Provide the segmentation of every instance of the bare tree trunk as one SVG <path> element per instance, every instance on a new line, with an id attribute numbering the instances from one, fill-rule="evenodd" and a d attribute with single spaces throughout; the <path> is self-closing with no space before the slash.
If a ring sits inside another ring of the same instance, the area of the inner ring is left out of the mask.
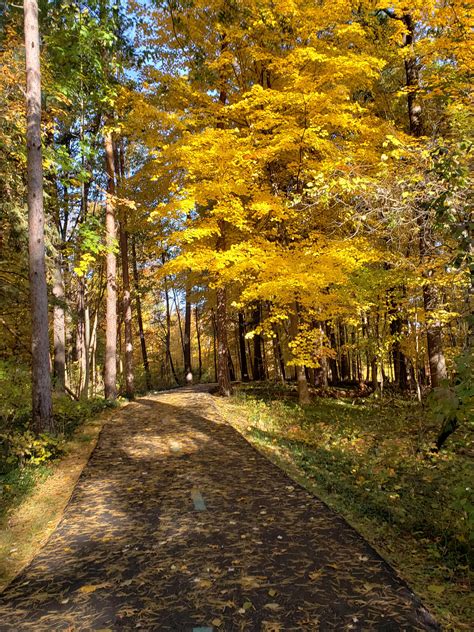
<path id="1" fill-rule="evenodd" d="M 202 354 L 201 339 L 201 335 L 199 319 L 198 311 L 198 307 L 196 304 L 195 309 L 195 318 L 196 332 L 198 351 L 198 378 L 200 382 L 202 378 Z"/>
<path id="2" fill-rule="evenodd" d="M 232 392 L 229 365 L 227 334 L 227 317 L 226 290 L 222 287 L 218 287 L 216 291 L 216 323 L 217 345 L 217 374 L 218 390 L 219 394 L 226 397 L 230 396 Z"/>
<path id="3" fill-rule="evenodd" d="M 133 352 L 132 316 L 130 286 L 129 265 L 128 238 L 128 234 L 126 226 L 126 216 L 125 211 L 122 207 L 120 215 L 119 232 L 122 278 L 122 316 L 124 324 L 124 343 L 125 348 L 124 359 L 125 387 L 125 395 L 128 400 L 133 400 L 135 396 L 134 381 Z M 124 163 L 123 148 L 115 147 L 119 177 L 119 182 L 123 184 L 125 168 Z"/>
<path id="4" fill-rule="evenodd" d="M 350 379 L 350 364 L 348 354 L 345 348 L 347 341 L 346 329 L 344 324 L 340 323 L 338 328 L 339 334 L 339 346 L 340 368 L 340 377 L 342 381 L 346 381 Z"/>
<path id="5" fill-rule="evenodd" d="M 174 287 L 172 289 L 173 297 L 173 301 L 175 306 L 179 332 L 180 336 L 181 348 L 183 356 L 183 365 L 184 363 L 184 337 L 182 325 L 181 315 L 180 311 L 177 297 L 177 293 Z"/>
<path id="6" fill-rule="evenodd" d="M 282 351 L 282 347 L 279 334 L 278 329 L 275 328 L 275 346 L 274 348 L 277 354 L 279 365 L 280 367 L 281 379 L 283 383 L 286 381 L 286 369 L 285 362 Z"/>
<path id="7" fill-rule="evenodd" d="M 241 372 L 241 376 L 242 382 L 248 382 L 249 380 L 246 351 L 245 344 L 245 325 L 244 316 L 242 312 L 238 312 L 238 331 L 239 351 L 239 355 Z"/>
<path id="8" fill-rule="evenodd" d="M 191 290 L 188 281 L 186 287 L 185 310 L 184 337 L 184 366 L 185 378 L 187 383 L 192 383 L 193 379 L 191 361 L 191 329 L 192 307 L 190 298 Z"/>
<path id="9" fill-rule="evenodd" d="M 105 137 L 106 170 L 108 178 L 106 202 L 106 272 L 107 284 L 106 307 L 106 338 L 105 361 L 104 384 L 105 398 L 112 400 L 117 397 L 117 387 L 116 383 L 117 371 L 117 298 L 116 275 L 116 257 L 115 253 L 116 231 L 115 208 L 115 176 L 113 143 L 111 134 L 109 131 Z"/>
<path id="10" fill-rule="evenodd" d="M 394 373 L 394 382 L 401 391 L 406 391 L 408 386 L 408 378 L 406 358 L 401 349 L 400 338 L 402 331 L 402 320 L 396 316 L 390 323 L 390 331 L 394 339 L 392 346 L 392 354 Z"/>
<path id="11" fill-rule="evenodd" d="M 83 359 L 84 377 L 83 386 L 81 391 L 81 395 L 87 398 L 89 391 L 90 373 L 89 352 L 91 332 L 90 331 L 90 309 L 87 303 L 87 293 L 84 298 L 85 298 L 84 316 L 84 352 Z"/>
<path id="12" fill-rule="evenodd" d="M 29 236 L 29 272 L 32 327 L 32 418 L 33 426 L 37 432 L 54 432 L 54 424 L 52 414 L 51 378 L 50 368 L 48 319 L 48 302 L 45 261 L 43 193 L 43 176 L 41 138 L 41 82 L 38 8 L 36 0 L 24 0 L 24 22 L 26 59 L 27 159 L 28 222 Z"/>
<path id="13" fill-rule="evenodd" d="M 166 347 L 166 355 L 169 365 L 170 369 L 175 380 L 178 385 L 180 385 L 179 379 L 176 373 L 171 353 L 171 316 L 170 303 L 168 290 L 167 279 L 165 275 L 164 282 L 165 294 L 166 316 L 166 335 L 165 339 Z M 164 263 L 164 257 L 163 260 Z"/>
<path id="14" fill-rule="evenodd" d="M 61 255 L 58 254 L 55 261 L 54 276 L 53 293 L 55 300 L 53 315 L 54 366 L 54 388 L 59 393 L 64 393 L 66 381 L 65 378 L 65 366 L 66 360 L 65 356 L 66 340 L 66 328 L 64 302 L 65 302 L 65 295 Z"/>
<path id="15" fill-rule="evenodd" d="M 135 301 L 140 342 L 145 376 L 146 387 L 149 392 L 152 388 L 150 371 L 145 337 L 144 332 L 142 312 L 140 291 L 136 252 L 135 238 L 133 236 L 132 241 L 132 262 L 135 292 Z"/>
<path id="16" fill-rule="evenodd" d="M 303 365 L 295 365 L 298 391 L 298 400 L 300 405 L 306 405 L 310 403 L 310 398 L 306 376 L 305 369 Z M 292 338 L 295 339 L 298 334 L 299 328 L 299 322 L 298 307 L 295 303 L 294 307 L 294 311 L 290 316 L 290 329 Z"/>
<path id="17" fill-rule="evenodd" d="M 133 400 L 135 396 L 134 389 L 133 350 L 132 325 L 132 317 L 130 287 L 128 247 L 128 236 L 125 225 L 125 219 L 123 216 L 120 225 L 120 245 L 122 268 L 122 279 L 123 287 L 122 306 L 124 325 L 125 350 L 124 357 L 125 379 L 125 393 L 128 400 Z"/>
<path id="18" fill-rule="evenodd" d="M 91 330 L 90 340 L 88 350 L 88 356 L 91 376 L 90 383 L 91 387 L 90 392 L 92 396 L 95 396 L 97 379 L 96 370 L 96 360 L 97 338 L 98 316 L 98 311 L 97 309 L 94 315 L 93 324 Z"/>
<path id="19" fill-rule="evenodd" d="M 257 381 L 265 379 L 262 350 L 262 339 L 261 335 L 256 333 L 253 337 L 253 346 L 254 350 L 253 361 L 253 379 Z M 259 303 L 252 313 L 253 320 L 252 324 L 254 327 L 260 325 L 261 315 L 261 306 Z"/>
<path id="20" fill-rule="evenodd" d="M 442 339 L 442 327 L 440 321 L 432 316 L 433 312 L 437 309 L 439 302 L 436 290 L 433 286 L 427 284 L 423 286 L 423 296 L 426 319 L 426 330 L 431 386 L 434 388 L 439 386 L 442 380 L 447 379 L 447 372 Z"/>
<path id="21" fill-rule="evenodd" d="M 76 348 L 79 367 L 79 373 L 77 387 L 77 397 L 87 396 L 88 388 L 89 371 L 88 360 L 88 327 L 86 323 L 86 317 L 87 313 L 86 306 L 86 285 L 84 277 L 80 275 L 78 282 L 76 308 L 77 313 L 76 336 Z"/>
<path id="22" fill-rule="evenodd" d="M 442 337 L 442 326 L 438 319 L 434 318 L 433 314 L 438 307 L 439 303 L 436 289 L 432 283 L 428 282 L 423 285 L 423 298 L 427 324 L 426 328 L 428 353 L 431 381 L 431 387 L 437 387 L 447 376 Z M 417 93 L 420 86 L 418 64 L 413 48 L 414 42 L 415 25 L 411 15 L 407 13 L 401 18 L 407 30 L 404 39 L 404 46 L 410 50 L 409 54 L 405 57 L 405 66 L 407 93 L 407 99 L 410 133 L 417 138 L 423 135 L 424 131 L 422 106 Z M 425 209 L 419 209 L 420 214 L 418 221 L 420 237 L 420 256 L 422 260 L 428 256 L 430 249 L 435 241 L 431 232 L 429 224 L 429 218 Z M 433 272 L 427 271 L 426 277 L 431 278 Z"/>
<path id="23" fill-rule="evenodd" d="M 339 374 L 337 361 L 335 357 L 329 357 L 329 364 L 331 372 L 331 383 L 336 385 L 339 381 Z M 332 349 L 337 352 L 336 336 L 330 324 L 328 322 L 326 328 L 328 337 Z"/>
<path id="24" fill-rule="evenodd" d="M 283 383 L 284 380 L 281 369 L 281 365 L 279 355 L 279 347 L 278 349 L 279 343 L 275 334 L 272 338 L 272 342 L 273 360 L 275 375 L 275 379 Z"/>
<path id="25" fill-rule="evenodd" d="M 213 311 L 212 315 L 213 337 L 213 358 L 214 372 L 215 382 L 218 382 L 218 376 L 217 353 L 217 330 L 215 313 Z"/>

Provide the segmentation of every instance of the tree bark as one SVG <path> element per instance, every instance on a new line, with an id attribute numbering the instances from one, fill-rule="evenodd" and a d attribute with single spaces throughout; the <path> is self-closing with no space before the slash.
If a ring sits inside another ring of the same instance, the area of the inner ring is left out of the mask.
<path id="1" fill-rule="evenodd" d="M 253 360 L 253 379 L 257 381 L 264 380 L 265 378 L 262 349 L 262 338 L 260 334 L 254 334 L 253 339 L 253 347 L 254 351 Z M 261 307 L 260 304 L 253 310 L 252 318 L 253 316 L 253 327 L 260 325 L 261 315 Z"/>
<path id="2" fill-rule="evenodd" d="M 53 291 L 55 302 L 53 312 L 53 333 L 54 355 L 53 370 L 55 391 L 59 393 L 65 393 L 66 377 L 66 359 L 65 355 L 66 345 L 66 334 L 65 311 L 64 307 L 65 297 L 64 283 L 62 265 L 62 259 L 59 252 L 55 261 Z"/>
<path id="3" fill-rule="evenodd" d="M 87 323 L 88 315 L 88 311 L 86 308 L 86 283 L 84 277 L 80 276 L 78 280 L 76 307 L 77 314 L 76 337 L 76 349 L 79 368 L 79 373 L 77 387 L 77 394 L 78 398 L 87 396 L 88 391 L 89 369 L 88 353 L 89 335 L 89 328 Z"/>
<path id="4" fill-rule="evenodd" d="M 190 298 L 191 290 L 188 282 L 186 286 L 185 309 L 184 338 L 184 366 L 185 378 L 187 383 L 192 383 L 193 379 L 191 361 L 191 329 L 192 307 Z"/>
<path id="5" fill-rule="evenodd" d="M 164 281 L 166 313 L 166 336 L 165 340 L 167 361 L 168 361 L 171 372 L 177 384 L 177 385 L 181 385 L 175 369 L 172 357 L 171 350 L 171 316 L 170 303 L 168 290 L 167 279 L 165 275 Z M 164 255 L 163 257 L 163 264 L 164 262 Z"/>
<path id="6" fill-rule="evenodd" d="M 338 328 L 339 334 L 339 341 L 340 375 L 341 381 L 346 381 L 350 380 L 350 364 L 348 355 L 347 351 L 345 347 L 347 342 L 346 330 L 344 324 L 340 323 Z"/>
<path id="7" fill-rule="evenodd" d="M 198 378 L 200 382 L 202 378 L 202 357 L 201 338 L 201 334 L 199 320 L 198 310 L 198 306 L 196 304 L 195 309 L 195 318 L 196 334 L 198 350 Z"/>
<path id="8" fill-rule="evenodd" d="M 238 330 L 239 352 L 241 375 L 242 382 L 249 382 L 249 375 L 248 371 L 246 351 L 245 344 L 245 322 L 243 313 L 239 311 L 238 316 Z"/>
<path id="9" fill-rule="evenodd" d="M 132 241 L 132 261 L 135 295 L 135 302 L 141 350 L 147 391 L 150 391 L 152 387 L 150 370 L 143 324 L 140 289 L 139 276 L 137 262 L 135 238 L 133 236 Z"/>
<path id="10" fill-rule="evenodd" d="M 216 290 L 216 323 L 217 345 L 217 371 L 218 393 L 223 396 L 227 397 L 231 395 L 232 391 L 229 367 L 227 332 L 227 318 L 226 289 L 219 286 Z"/>
<path id="11" fill-rule="evenodd" d="M 52 405 L 48 321 L 48 303 L 45 258 L 43 193 L 43 177 L 41 135 L 41 81 L 38 9 L 37 0 L 24 0 L 24 19 L 26 66 L 26 100 L 27 122 L 26 140 L 27 144 L 27 186 L 29 249 L 29 271 L 32 326 L 32 421 L 34 429 L 38 432 L 54 432 L 54 423 L 52 413 Z"/>
<path id="12" fill-rule="evenodd" d="M 408 378 L 406 358 L 401 349 L 400 338 L 402 331 L 402 320 L 396 316 L 390 323 L 390 332 L 394 339 L 392 346 L 392 355 L 394 371 L 394 382 L 401 391 L 406 391 L 408 387 Z"/>
<path id="13" fill-rule="evenodd" d="M 442 337 L 442 328 L 439 319 L 432 317 L 439 304 L 436 289 L 431 283 L 427 282 L 423 286 L 423 295 L 426 323 L 427 344 L 431 382 L 431 387 L 437 387 L 447 376 Z M 406 85 L 408 89 L 407 100 L 410 133 L 417 138 L 423 135 L 424 131 L 422 106 L 417 93 L 420 86 L 418 64 L 413 48 L 415 28 L 412 16 L 407 13 L 401 18 L 407 30 L 404 39 L 404 47 L 409 48 L 410 52 L 405 58 Z M 418 221 L 420 237 L 420 259 L 425 259 L 428 255 L 434 241 L 430 228 L 426 210 L 420 208 Z M 430 279 L 433 272 L 429 271 L 425 276 Z"/>
<path id="14" fill-rule="evenodd" d="M 226 292 L 225 287 L 218 287 L 216 290 L 216 316 L 215 327 L 217 339 L 217 371 L 218 393 L 222 396 L 230 396 L 232 392 L 229 368 L 227 333 L 227 311 Z M 224 220 L 218 220 L 219 234 L 216 245 L 216 250 L 220 251 L 225 249 L 226 235 L 226 224 Z M 220 82 L 219 101 L 222 106 L 225 106 L 227 100 L 226 83 L 226 78 L 222 69 L 220 75 Z M 221 55 L 225 52 L 228 46 L 226 39 L 226 34 L 222 33 L 220 37 L 221 41 Z M 219 121 L 216 127 L 223 129 L 224 127 L 223 122 Z"/>
<path id="15" fill-rule="evenodd" d="M 117 396 L 117 387 L 116 383 L 117 369 L 117 298 L 116 275 L 116 256 L 115 252 L 116 242 L 115 195 L 115 178 L 114 157 L 112 136 L 109 131 L 105 137 L 105 149 L 107 180 L 106 211 L 106 277 L 107 281 L 106 302 L 106 338 L 104 384 L 105 399 L 115 400 Z"/>
<path id="16" fill-rule="evenodd" d="M 121 260 L 122 266 L 122 281 L 123 287 L 122 306 L 124 325 L 125 350 L 124 357 L 125 383 L 125 395 L 128 400 L 133 400 L 135 396 L 134 385 L 133 352 L 132 319 L 129 268 L 128 245 L 128 235 L 125 224 L 125 218 L 123 214 L 119 227 Z"/>
<path id="17" fill-rule="evenodd" d="M 124 324 L 124 345 L 125 349 L 124 356 L 125 389 L 125 396 L 130 401 L 135 398 L 134 378 L 133 353 L 132 315 L 130 286 L 129 263 L 128 233 L 126 223 L 126 210 L 122 208 L 120 212 L 119 233 L 120 252 L 121 256 L 122 286 L 122 316 Z M 123 183 L 125 173 L 124 164 L 123 147 L 116 147 L 115 152 L 117 159 L 118 166 L 119 182 Z"/>

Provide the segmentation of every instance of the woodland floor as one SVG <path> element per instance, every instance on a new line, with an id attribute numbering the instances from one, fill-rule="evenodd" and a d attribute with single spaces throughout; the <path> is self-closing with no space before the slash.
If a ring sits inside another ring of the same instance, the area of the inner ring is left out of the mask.
<path id="1" fill-rule="evenodd" d="M 0 596 L 0 631 L 129 630 L 199 632 L 334 630 L 437 630 L 437 625 L 412 592 L 366 542 L 346 522 L 251 447 L 218 413 L 212 397 L 200 386 L 144 397 L 117 412 L 105 427 L 58 526 L 43 549 Z"/>

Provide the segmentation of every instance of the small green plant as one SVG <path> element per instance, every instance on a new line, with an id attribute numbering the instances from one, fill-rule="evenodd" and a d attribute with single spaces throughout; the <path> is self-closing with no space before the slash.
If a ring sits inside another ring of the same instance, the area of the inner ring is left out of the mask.
<path id="1" fill-rule="evenodd" d="M 446 381 L 442 386 L 433 389 L 428 398 L 428 405 L 432 416 L 441 428 L 436 441 L 436 449 L 441 449 L 450 435 L 460 426 L 474 426 L 474 356 L 467 351 L 456 358 L 456 375 L 454 384 L 450 384 Z"/>

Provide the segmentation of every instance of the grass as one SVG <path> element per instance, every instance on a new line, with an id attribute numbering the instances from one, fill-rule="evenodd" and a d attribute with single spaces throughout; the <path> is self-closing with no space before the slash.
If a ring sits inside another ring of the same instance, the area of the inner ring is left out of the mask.
<path id="1" fill-rule="evenodd" d="M 437 454 L 430 450 L 438 429 L 417 402 L 393 397 L 386 400 L 315 397 L 313 404 L 303 409 L 297 405 L 291 389 L 261 385 L 241 387 L 230 403 L 220 401 L 232 423 L 255 445 L 303 485 L 309 488 L 343 516 L 390 562 L 424 600 L 447 630 L 474 630 L 470 581 L 473 523 L 472 500 L 472 439 L 466 430 L 460 429 L 451 437 L 445 450 Z"/>

